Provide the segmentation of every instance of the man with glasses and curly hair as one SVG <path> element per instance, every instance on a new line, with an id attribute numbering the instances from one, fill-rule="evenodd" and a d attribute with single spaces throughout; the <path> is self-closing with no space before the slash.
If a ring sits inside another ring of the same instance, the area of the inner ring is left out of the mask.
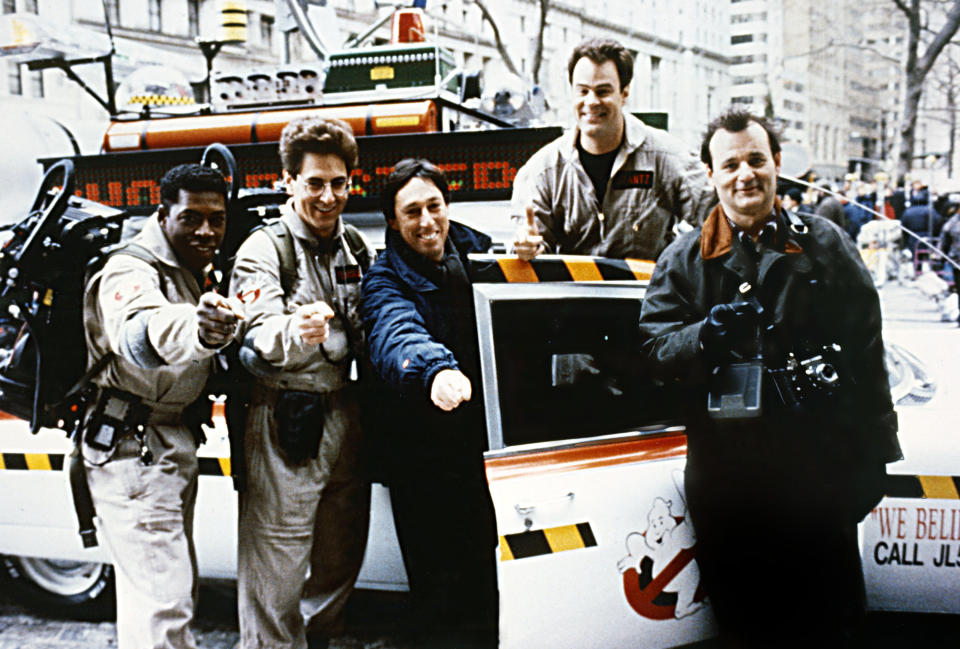
<path id="1" fill-rule="evenodd" d="M 370 493 L 359 467 L 360 428 L 357 404 L 350 387 L 351 369 L 364 343 L 359 311 L 360 281 L 374 255 L 371 244 L 340 219 L 348 198 L 350 172 L 358 165 L 357 145 L 350 127 L 343 121 L 306 117 L 287 124 L 279 141 L 284 181 L 290 196 L 278 220 L 253 233 L 238 250 L 230 286 L 247 303 L 240 359 L 256 378 L 245 431 L 247 490 L 241 494 L 238 560 L 238 603 L 242 649 L 269 647 L 326 647 L 331 636 L 343 633 L 345 603 L 360 570 L 366 543 Z M 285 257 L 296 268 L 285 268 Z"/>

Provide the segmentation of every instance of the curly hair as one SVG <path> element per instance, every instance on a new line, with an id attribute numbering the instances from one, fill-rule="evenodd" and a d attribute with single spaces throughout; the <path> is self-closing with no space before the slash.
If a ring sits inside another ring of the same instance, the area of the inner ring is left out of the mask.
<path id="1" fill-rule="evenodd" d="M 431 182 L 438 188 L 442 195 L 445 203 L 450 203 L 450 191 L 444 172 L 428 160 L 422 159 L 406 158 L 396 163 L 393 170 L 386 179 L 380 198 L 382 211 L 388 224 L 396 218 L 395 207 L 395 198 L 398 192 L 415 176 Z"/>
<path id="2" fill-rule="evenodd" d="M 568 72 L 569 82 L 572 83 L 574 69 L 577 63 L 581 58 L 586 57 L 596 64 L 601 65 L 607 61 L 611 61 L 615 64 L 619 78 L 621 91 L 631 82 L 633 75 L 634 59 L 632 54 L 619 42 L 611 39 L 603 39 L 591 38 L 583 41 L 574 48 L 568 61 Z"/>
<path id="3" fill-rule="evenodd" d="M 358 147 L 351 128 L 346 122 L 338 119 L 329 119 L 311 116 L 294 119 L 283 128 L 279 144 L 279 150 L 283 167 L 294 178 L 300 173 L 304 155 L 308 153 L 336 155 L 342 159 L 349 173 L 358 166 Z"/>
<path id="4" fill-rule="evenodd" d="M 166 172 L 160 183 L 162 203 L 168 210 L 179 201 L 179 194 L 180 190 L 200 192 L 208 191 L 222 194 L 226 203 L 227 197 L 227 185 L 223 176 L 218 170 L 195 163 L 177 165 Z"/>

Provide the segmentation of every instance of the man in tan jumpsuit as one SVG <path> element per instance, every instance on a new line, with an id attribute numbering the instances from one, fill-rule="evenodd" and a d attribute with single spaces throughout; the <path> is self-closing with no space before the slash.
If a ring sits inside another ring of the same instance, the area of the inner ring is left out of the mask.
<path id="1" fill-rule="evenodd" d="M 514 184 L 511 215 L 519 222 L 513 246 L 516 254 L 526 261 L 543 252 L 655 260 L 674 237 L 674 227 L 682 220 L 694 228 L 702 222 L 717 200 L 699 160 L 690 149 L 663 131 L 649 127 L 625 110 L 633 72 L 633 57 L 623 45 L 613 40 L 588 39 L 576 46 L 568 60 L 568 70 L 576 127 L 541 149 L 518 171 Z"/>
<path id="2" fill-rule="evenodd" d="M 275 239 L 266 228 L 253 233 L 239 249 L 231 279 L 231 294 L 243 297 L 246 307 L 241 357 L 257 379 L 245 431 L 248 487 L 241 497 L 238 558 L 238 601 L 242 649 L 324 647 L 332 636 L 342 633 L 345 603 L 360 570 L 366 542 L 369 511 L 369 484 L 361 477 L 358 464 L 360 433 L 357 405 L 350 384 L 351 368 L 363 343 L 359 313 L 360 279 L 373 257 L 373 249 L 356 230 L 347 233 L 340 217 L 349 194 L 349 174 L 357 163 L 357 145 L 347 123 L 310 117 L 293 121 L 284 128 L 280 144 L 284 180 L 292 197 L 281 209 L 282 234 Z M 295 250 L 296 278 L 285 286 L 281 250 L 286 245 Z"/>
<path id="3" fill-rule="evenodd" d="M 87 285 L 84 307 L 85 332 L 90 365 L 106 356 L 110 359 L 95 380 L 97 399 L 87 413 L 82 450 L 85 469 L 100 528 L 115 564 L 117 592 L 117 631 L 120 649 L 164 648 L 189 649 L 196 647 L 189 625 L 194 615 L 197 592 L 196 558 L 192 535 L 198 471 L 197 442 L 182 420 L 183 409 L 200 397 L 217 349 L 232 341 L 242 306 L 213 293 L 202 293 L 204 273 L 223 237 L 226 223 L 226 184 L 219 172 L 197 165 L 179 165 L 166 174 L 161 183 L 162 203 L 133 242 L 139 254 L 114 254 Z M 139 415 L 123 416 L 138 410 L 137 401 L 143 408 Z"/>

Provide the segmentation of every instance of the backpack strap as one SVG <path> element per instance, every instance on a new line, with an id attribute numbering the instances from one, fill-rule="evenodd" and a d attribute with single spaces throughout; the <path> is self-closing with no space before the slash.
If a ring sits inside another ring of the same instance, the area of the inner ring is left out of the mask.
<path id="1" fill-rule="evenodd" d="M 277 218 L 264 223 L 263 229 L 275 247 L 278 257 L 281 288 L 285 297 L 290 295 L 294 283 L 298 276 L 296 266 L 296 253 L 293 241 L 293 236 L 282 219 Z"/>
<path id="2" fill-rule="evenodd" d="M 296 253 L 293 241 L 293 236 L 286 224 L 279 218 L 266 221 L 262 228 L 268 236 L 276 249 L 280 265 L 279 267 L 281 287 L 284 297 L 289 295 L 298 276 L 296 265 Z M 371 256 L 359 230 L 352 225 L 344 223 L 344 229 L 343 236 L 351 253 L 365 273 L 372 263 Z"/>
<path id="3" fill-rule="evenodd" d="M 362 271 L 366 272 L 372 263 L 370 253 L 358 229 L 349 224 L 344 223 L 344 230 L 343 235 L 352 254 L 361 267 Z"/>
<path id="4" fill-rule="evenodd" d="M 88 368 L 85 372 L 68 390 L 58 404 L 67 403 L 78 396 L 94 378 L 102 372 L 114 356 L 114 352 L 108 351 Z M 122 254 L 135 257 L 151 265 L 158 273 L 162 271 L 155 255 L 142 245 L 132 242 L 127 242 L 112 247 L 106 251 L 102 258 L 103 263 L 112 256 Z M 163 282 L 160 282 L 161 290 L 163 289 Z"/>

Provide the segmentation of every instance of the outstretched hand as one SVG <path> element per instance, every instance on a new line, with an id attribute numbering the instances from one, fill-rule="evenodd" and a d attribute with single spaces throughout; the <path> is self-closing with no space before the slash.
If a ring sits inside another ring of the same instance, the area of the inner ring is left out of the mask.
<path id="1" fill-rule="evenodd" d="M 431 401 L 439 408 L 447 412 L 454 410 L 462 403 L 471 399 L 472 395 L 472 388 L 470 380 L 459 370 L 449 369 L 443 369 L 435 375 L 431 387 Z"/>
<path id="2" fill-rule="evenodd" d="M 305 344 L 323 344 L 329 335 L 328 321 L 335 315 L 331 307 L 323 301 L 319 301 L 297 307 L 293 315 L 298 322 L 298 326 L 301 338 Z"/>
<path id="3" fill-rule="evenodd" d="M 198 320 L 198 331 L 200 339 L 208 345 L 219 347 L 229 342 L 236 334 L 238 322 L 244 318 L 244 305 L 238 298 L 228 298 L 213 292 L 207 292 L 201 296 L 196 309 Z"/>

